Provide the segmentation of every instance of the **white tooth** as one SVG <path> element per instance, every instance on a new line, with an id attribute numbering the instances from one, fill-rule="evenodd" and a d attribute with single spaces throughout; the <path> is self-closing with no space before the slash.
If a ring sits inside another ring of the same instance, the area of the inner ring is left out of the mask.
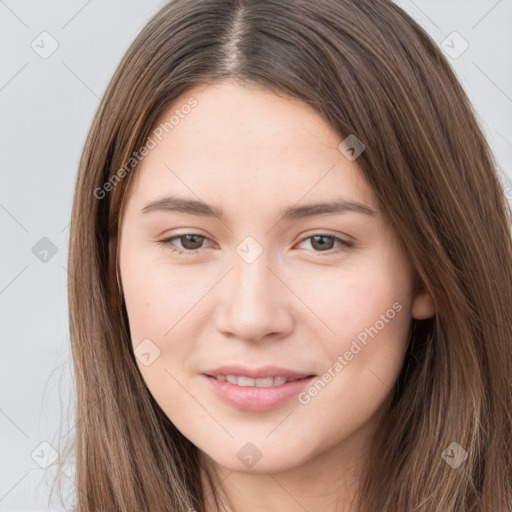
<path id="1" fill-rule="evenodd" d="M 215 377 L 222 382 L 226 382 L 243 387 L 266 387 L 279 386 L 283 385 L 288 382 L 299 380 L 298 378 L 288 379 L 284 377 L 274 377 L 260 378 L 254 379 L 246 376 L 224 375 L 219 375 Z"/>
<path id="2" fill-rule="evenodd" d="M 258 387 L 270 387 L 274 385 L 274 379 L 271 377 L 267 378 L 259 378 L 255 379 L 255 385 Z"/>
<path id="3" fill-rule="evenodd" d="M 251 386 L 253 387 L 255 384 L 255 379 L 243 376 L 238 376 L 238 380 L 237 384 L 240 386 L 242 386 L 246 387 Z"/>

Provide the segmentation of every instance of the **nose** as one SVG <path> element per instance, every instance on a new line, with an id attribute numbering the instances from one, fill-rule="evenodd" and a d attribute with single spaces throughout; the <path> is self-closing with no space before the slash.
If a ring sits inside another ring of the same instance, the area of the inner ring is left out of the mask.
<path id="1" fill-rule="evenodd" d="M 230 272 L 223 286 L 219 291 L 221 298 L 216 320 L 216 324 L 218 331 L 231 338 L 237 338 L 248 341 L 257 341 L 266 337 L 276 339 L 284 337 L 294 329 L 294 318 L 292 312 L 293 302 L 293 294 L 280 277 L 277 272 L 269 267 L 269 262 L 264 253 L 256 261 L 249 263 L 236 256 L 234 260 L 234 267 Z"/>

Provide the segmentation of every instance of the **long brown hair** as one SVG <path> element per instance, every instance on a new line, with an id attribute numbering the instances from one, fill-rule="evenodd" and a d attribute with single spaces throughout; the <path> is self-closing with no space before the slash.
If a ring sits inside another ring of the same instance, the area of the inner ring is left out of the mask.
<path id="1" fill-rule="evenodd" d="M 499 512 L 512 510 L 512 277 L 511 212 L 497 175 L 497 164 L 477 122 L 472 106 L 446 59 L 425 31 L 391 0 L 175 0 L 163 6 L 138 35 L 115 72 L 96 113 L 81 157 L 73 205 L 69 254 L 69 320 L 76 385 L 76 462 L 77 510 L 84 512 L 186 511 L 190 508 L 204 512 L 205 497 L 197 448 L 175 428 L 152 397 L 139 373 L 132 349 L 126 311 L 117 276 L 117 236 L 124 198 L 138 168 L 132 155 L 145 144 L 165 109 L 191 86 L 232 78 L 293 96 L 312 106 L 343 138 L 354 133 L 367 147 L 357 162 L 418 273 L 417 286 L 425 287 L 433 297 L 437 313 L 430 320 L 412 320 L 408 350 L 390 409 L 377 433 L 361 491 L 359 511 L 404 511 Z M 454 447 L 467 453 L 467 458 L 457 469 L 447 463 L 445 453 Z"/>

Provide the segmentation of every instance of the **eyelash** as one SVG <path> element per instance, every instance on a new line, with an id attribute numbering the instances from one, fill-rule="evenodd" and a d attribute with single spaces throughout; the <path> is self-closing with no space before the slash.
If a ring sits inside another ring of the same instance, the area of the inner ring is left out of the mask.
<path id="1" fill-rule="evenodd" d="M 331 249 L 324 251 L 313 251 L 322 256 L 329 256 L 340 252 L 347 251 L 354 247 L 355 243 L 343 240 L 331 233 L 325 232 L 319 232 L 304 238 L 297 243 L 301 243 L 309 239 L 317 236 L 321 236 L 333 239 L 340 242 L 339 250 Z M 177 238 L 179 239 L 188 235 L 200 236 L 209 241 L 212 242 L 210 238 L 198 233 L 183 233 L 185 234 L 175 235 L 175 236 L 158 241 L 158 243 L 166 247 L 173 252 L 189 256 L 196 254 L 204 248 L 202 248 L 191 250 L 182 249 L 171 246 L 171 241 Z"/>

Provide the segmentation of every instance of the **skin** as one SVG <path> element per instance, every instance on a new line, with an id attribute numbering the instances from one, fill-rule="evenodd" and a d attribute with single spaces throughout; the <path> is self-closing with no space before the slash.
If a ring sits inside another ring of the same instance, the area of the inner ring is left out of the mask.
<path id="1" fill-rule="evenodd" d="M 176 427 L 199 448 L 203 462 L 214 474 L 232 510 L 248 512 L 275 510 L 348 511 L 357 491 L 360 476 L 377 423 L 388 407 L 393 384 L 399 376 L 412 318 L 428 318 L 436 312 L 430 295 L 412 291 L 415 272 L 380 210 L 377 198 L 362 177 L 355 161 L 348 160 L 337 148 L 343 140 L 309 105 L 253 85 L 227 81 L 207 86 L 196 86 L 185 93 L 162 115 L 163 122 L 193 96 L 199 103 L 143 158 L 127 200 L 120 233 L 120 273 L 135 354 L 140 343 L 148 338 L 161 352 L 148 366 L 136 360 L 149 390 Z M 309 403 L 301 404 L 296 397 L 268 412 L 242 411 L 220 400 L 210 390 L 200 373 L 206 369 L 229 363 L 244 363 L 250 366 L 276 365 L 320 376 L 350 349 L 351 343 L 362 332 L 375 324 L 396 303 L 402 307 L 363 347 Z M 281 212 L 287 207 L 337 199 L 361 202 L 376 213 L 372 216 L 354 212 L 332 213 L 284 222 Z M 168 195 L 199 200 L 223 208 L 226 220 L 172 211 L 140 211 L 149 203 Z M 249 264 L 235 250 L 250 235 L 264 252 Z M 248 441 L 261 451 L 261 459 L 249 469 L 236 455 Z M 356 245 L 348 249 L 332 238 L 323 239 L 325 250 L 310 237 L 327 232 Z M 177 236 L 191 233 L 207 236 L 191 241 Z M 170 251 L 172 246 L 197 253 L 181 254 Z M 176 236 L 166 247 L 157 241 Z"/>

